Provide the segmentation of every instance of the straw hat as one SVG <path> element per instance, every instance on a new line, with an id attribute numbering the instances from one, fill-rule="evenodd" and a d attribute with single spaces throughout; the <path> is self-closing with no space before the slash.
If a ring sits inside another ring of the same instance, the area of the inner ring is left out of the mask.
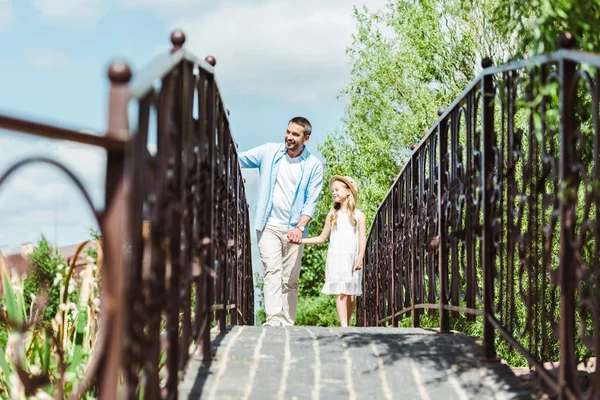
<path id="1" fill-rule="evenodd" d="M 353 195 L 355 200 L 358 200 L 357 192 L 358 188 L 358 184 L 354 181 L 354 179 L 348 176 L 335 175 L 330 178 L 329 187 L 335 181 L 340 181 L 347 185 Z"/>

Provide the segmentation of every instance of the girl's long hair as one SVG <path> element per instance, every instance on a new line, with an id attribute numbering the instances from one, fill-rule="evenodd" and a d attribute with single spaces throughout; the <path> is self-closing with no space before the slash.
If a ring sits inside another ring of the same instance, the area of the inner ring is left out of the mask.
<path id="1" fill-rule="evenodd" d="M 353 195 L 351 191 L 346 200 L 347 204 L 347 210 L 349 213 L 349 217 L 355 229 L 356 229 L 357 225 L 357 221 L 354 214 L 356 207 L 356 200 Z M 339 211 L 341 208 L 341 203 L 335 201 L 332 207 L 331 225 L 331 229 L 336 228 L 337 224 L 338 217 Z M 349 187 L 342 181 L 336 181 L 342 183 L 345 187 L 349 189 Z"/>

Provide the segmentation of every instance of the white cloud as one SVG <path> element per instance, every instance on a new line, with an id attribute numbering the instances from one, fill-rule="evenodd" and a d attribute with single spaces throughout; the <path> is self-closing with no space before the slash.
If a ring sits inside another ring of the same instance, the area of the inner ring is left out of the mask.
<path id="1" fill-rule="evenodd" d="M 234 92 L 256 94 L 293 102 L 329 102 L 335 99 L 338 92 L 348 82 L 349 66 L 345 52 L 355 28 L 353 13 L 353 3 L 360 7 L 364 4 L 371 8 L 380 8 L 386 0 L 357 0 L 353 2 L 345 0 L 299 0 L 287 1 L 271 0 L 242 2 L 229 0 L 219 3 L 219 7 L 196 13 L 184 8 L 186 14 L 172 24 L 172 28 L 182 28 L 187 36 L 186 48 L 198 56 L 214 55 L 217 60 L 217 78 L 220 86 L 227 96 Z M 166 0 L 129 0 L 148 6 L 160 7 Z"/>
<path id="2" fill-rule="evenodd" d="M 33 6 L 37 8 L 44 17 L 50 20 L 60 22 L 68 22 L 80 28 L 89 28 L 106 13 L 106 4 L 101 0 L 31 0 Z"/>
<path id="3" fill-rule="evenodd" d="M 13 25 L 16 20 L 16 12 L 10 0 L 0 0 L 0 31 L 5 30 L 9 28 Z"/>
<path id="4" fill-rule="evenodd" d="M 34 66 L 41 69 L 61 69 L 67 67 L 69 60 L 67 55 L 55 49 L 49 48 L 43 49 L 37 49 L 33 50 L 28 53 L 28 61 Z"/>

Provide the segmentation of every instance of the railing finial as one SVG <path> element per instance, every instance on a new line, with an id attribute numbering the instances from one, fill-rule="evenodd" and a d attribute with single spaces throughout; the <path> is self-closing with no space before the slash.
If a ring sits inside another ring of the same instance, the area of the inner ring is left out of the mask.
<path id="1" fill-rule="evenodd" d="M 205 59 L 205 61 L 214 67 L 215 65 L 216 67 L 216 59 L 212 56 L 207 56 Z"/>
<path id="2" fill-rule="evenodd" d="M 558 42 L 561 49 L 572 49 L 575 45 L 575 39 L 572 33 L 567 31 L 560 34 L 559 34 L 558 38 Z"/>
<path id="3" fill-rule="evenodd" d="M 186 39 L 184 32 L 180 30 L 175 30 L 171 35 L 171 42 L 173 45 L 173 49 L 172 47 L 171 53 L 173 53 L 181 49 Z"/>
<path id="4" fill-rule="evenodd" d="M 490 67 L 493 66 L 493 62 L 491 58 L 489 57 L 484 57 L 481 62 L 481 66 L 485 69 Z"/>
<path id="5" fill-rule="evenodd" d="M 108 77 L 112 83 L 126 83 L 130 81 L 132 74 L 128 64 L 120 60 L 118 60 L 111 63 L 108 70 Z"/>
<path id="6" fill-rule="evenodd" d="M 440 116 L 444 113 L 445 109 L 442 107 L 440 108 L 439 108 L 437 112 L 438 116 Z"/>

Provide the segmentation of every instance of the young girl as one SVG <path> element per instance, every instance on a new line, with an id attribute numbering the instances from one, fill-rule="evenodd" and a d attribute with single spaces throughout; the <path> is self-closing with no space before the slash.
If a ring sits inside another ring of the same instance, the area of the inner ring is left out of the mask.
<path id="1" fill-rule="evenodd" d="M 302 244 L 316 244 L 325 243 L 331 232 L 331 238 L 326 261 L 326 281 L 321 293 L 337 295 L 336 306 L 341 327 L 347 327 L 354 309 L 355 297 L 362 294 L 362 274 L 363 260 L 366 247 L 366 222 L 364 213 L 356 209 L 357 193 L 357 184 L 353 179 L 347 176 L 336 176 L 332 177 L 329 184 L 333 198 L 334 204 L 326 219 L 325 225 L 322 232 L 319 236 L 302 240 Z"/>

